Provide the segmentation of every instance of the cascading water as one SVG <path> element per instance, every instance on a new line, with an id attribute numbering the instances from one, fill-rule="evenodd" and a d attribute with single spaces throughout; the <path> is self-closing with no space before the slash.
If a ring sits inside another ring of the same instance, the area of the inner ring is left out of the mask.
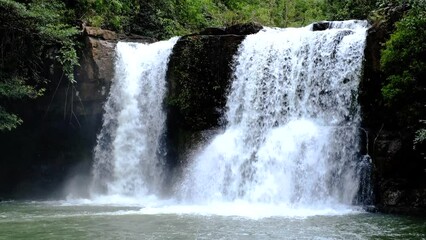
<path id="1" fill-rule="evenodd" d="M 360 111 L 357 101 L 357 93 L 361 74 L 367 27 L 367 21 L 346 21 L 332 23 L 329 29 L 322 31 L 313 31 L 312 27 L 280 29 L 267 28 L 254 35 L 250 35 L 243 41 L 235 58 L 235 70 L 232 84 L 228 98 L 226 115 L 227 125 L 223 133 L 218 135 L 203 149 L 196 156 L 193 162 L 188 168 L 180 190 L 184 199 L 194 203 L 239 201 L 266 204 L 282 204 L 295 207 L 330 206 L 336 204 L 352 204 L 359 189 L 360 178 L 357 174 L 357 166 L 361 159 L 359 152 L 359 139 Z"/>
<path id="2" fill-rule="evenodd" d="M 216 136 L 191 159 L 175 195 L 182 201 L 173 207 L 173 198 L 162 203 L 157 199 L 144 201 L 142 212 L 171 212 L 232 214 L 243 215 L 254 212 L 254 216 L 297 215 L 328 214 L 331 207 L 355 203 L 357 192 L 365 193 L 360 182 L 368 178 L 369 159 L 359 153 L 360 111 L 357 99 L 368 22 L 362 21 L 331 22 L 329 29 L 322 31 L 313 31 L 312 27 L 281 29 L 265 28 L 256 34 L 248 36 L 242 43 L 234 60 L 234 73 L 227 103 L 227 111 L 224 117 L 227 123 L 222 133 Z M 104 121 L 95 151 L 95 162 L 93 170 L 93 194 L 102 195 L 126 196 L 136 200 L 137 205 L 149 195 L 160 196 L 164 186 L 164 150 L 160 139 L 164 132 L 165 115 L 162 108 L 168 59 L 177 38 L 153 44 L 118 43 L 117 48 L 116 76 L 105 109 Z M 152 210 L 148 205 L 161 207 Z"/>
<path id="3" fill-rule="evenodd" d="M 93 194 L 119 195 L 135 197 L 151 194 L 160 194 L 163 178 L 163 167 L 164 163 L 160 139 L 164 131 L 165 115 L 162 105 L 166 89 L 166 83 L 165 78 L 169 56 L 178 38 L 173 38 L 168 41 L 164 41 L 150 44 L 119 42 L 116 47 L 117 54 L 114 80 L 109 97 L 106 104 L 102 130 L 98 136 L 97 145 L 94 151 L 95 155 L 95 161 L 93 169 Z"/>

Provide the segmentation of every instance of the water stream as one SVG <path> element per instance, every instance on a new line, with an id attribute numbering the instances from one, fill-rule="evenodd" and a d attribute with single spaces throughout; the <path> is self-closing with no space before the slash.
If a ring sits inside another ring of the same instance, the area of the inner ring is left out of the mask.
<path id="1" fill-rule="evenodd" d="M 359 188 L 369 179 L 360 172 L 368 164 L 359 153 L 360 110 L 357 100 L 368 23 L 364 21 L 333 22 L 326 31 L 313 31 L 311 26 L 300 28 L 265 28 L 256 34 L 250 35 L 242 42 L 234 59 L 234 73 L 227 101 L 225 118 L 227 123 L 222 132 L 207 142 L 190 160 L 182 179 L 175 184 L 171 199 L 160 200 L 168 183 L 164 182 L 165 150 L 160 140 L 165 130 L 165 117 L 163 102 L 166 92 L 166 76 L 168 60 L 177 38 L 152 44 L 132 43 L 121 42 L 117 44 L 116 74 L 105 109 L 103 127 L 96 146 L 93 173 L 92 200 L 100 204 L 137 204 L 164 207 L 160 212 L 169 212 L 171 208 L 183 212 L 188 205 L 202 212 L 210 212 L 209 208 L 224 209 L 237 215 L 244 215 L 244 211 L 251 208 L 270 215 L 298 216 L 346 212 L 360 199 L 359 194 L 369 192 Z M 203 210 L 193 206 L 204 206 Z"/>
<path id="2" fill-rule="evenodd" d="M 235 58 L 235 70 L 231 89 L 228 97 L 226 117 L 227 123 L 225 130 L 218 135 L 197 154 L 189 168 L 181 189 L 185 198 L 195 203 L 200 202 L 223 201 L 230 202 L 241 201 L 264 204 L 278 204 L 282 208 L 327 208 L 340 204 L 349 205 L 353 204 L 359 191 L 360 179 L 357 169 L 362 160 L 359 152 L 360 114 L 357 96 L 362 66 L 367 26 L 365 21 L 333 22 L 330 29 L 323 31 L 312 31 L 312 27 L 279 29 L 267 28 L 254 35 L 249 35 L 242 43 Z"/>
<path id="3" fill-rule="evenodd" d="M 220 133 L 214 136 L 192 155 L 181 179 L 175 182 L 174 191 L 165 198 L 163 194 L 170 187 L 165 179 L 163 136 L 166 117 L 163 106 L 166 89 L 166 73 L 169 56 L 178 38 L 151 44 L 121 42 L 117 44 L 116 74 L 105 109 L 104 120 L 96 148 L 90 197 L 48 202 L 0 202 L 0 239 L 426 239 L 426 222 L 420 218 L 365 213 L 359 205 L 370 197 L 369 183 L 370 157 L 360 155 L 361 114 L 357 99 L 367 27 L 366 21 L 332 22 L 331 28 L 324 31 L 312 31 L 312 27 L 283 29 L 266 28 L 258 33 L 247 37 L 242 43 L 234 59 L 234 73 L 224 116 L 226 123 Z"/>
<path id="4" fill-rule="evenodd" d="M 162 105 L 166 90 L 166 82 L 165 78 L 169 56 L 178 38 L 173 38 L 168 41 L 163 41 L 151 44 L 119 42 L 116 48 L 117 55 L 115 71 L 115 76 L 105 108 L 105 113 L 103 119 L 103 126 L 101 132 L 98 136 L 97 145 L 94 151 L 93 182 L 93 195 L 99 194 L 138 197 L 143 197 L 150 194 L 161 194 L 164 179 L 163 172 L 164 160 L 162 156 L 164 150 L 161 146 L 161 136 L 164 132 L 164 125 L 166 117 Z"/>

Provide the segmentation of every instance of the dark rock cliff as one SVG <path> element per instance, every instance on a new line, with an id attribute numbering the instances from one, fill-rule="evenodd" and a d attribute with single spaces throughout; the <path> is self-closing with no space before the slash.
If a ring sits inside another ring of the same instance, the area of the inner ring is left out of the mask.
<path id="1" fill-rule="evenodd" d="M 403 14 L 407 10 L 405 6 L 391 6 L 380 10 L 381 18 L 372 21 L 372 26 L 369 30 L 365 52 L 365 61 L 363 79 L 360 86 L 359 99 L 362 108 L 363 120 L 363 128 L 368 131 L 369 154 L 372 158 L 374 169 L 374 174 L 372 178 L 374 185 L 376 207 L 380 211 L 394 213 L 401 213 L 426 215 L 426 160 L 424 154 L 424 146 L 413 150 L 414 131 L 411 126 L 401 126 L 397 124 L 396 114 L 387 109 L 384 105 L 381 93 L 381 88 L 385 78 L 380 68 L 380 53 L 383 43 L 388 40 L 395 27 L 395 23 L 402 18 Z"/>
<path id="2" fill-rule="evenodd" d="M 103 110 L 103 104 L 106 100 L 114 72 L 114 53 L 115 43 L 123 37 L 111 31 L 88 27 L 83 30 L 80 40 L 83 46 L 80 52 L 80 66 L 75 71 L 76 83 L 72 84 L 66 79 L 58 67 L 52 62 L 45 62 L 45 76 L 49 80 L 44 96 L 34 101 L 26 101 L 18 102 L 13 106 L 17 113 L 23 118 L 24 124 L 13 131 L 0 134 L 0 143 L 2 155 L 0 163 L 0 198 L 24 198 L 53 197 L 60 196 L 61 192 L 57 191 L 68 177 L 76 173 L 89 175 L 92 159 L 92 150 L 96 142 L 96 136 L 101 126 Z M 152 40 L 131 35 L 131 41 L 152 41 Z"/>
<path id="3" fill-rule="evenodd" d="M 223 125 L 222 118 L 226 102 L 226 96 L 232 77 L 232 67 L 233 57 L 236 53 L 240 44 L 246 35 L 258 32 L 263 26 L 253 23 L 232 26 L 224 29 L 220 28 L 208 28 L 198 34 L 194 34 L 182 37 L 175 46 L 171 55 L 167 74 L 169 90 L 166 100 L 168 108 L 167 131 L 169 162 L 181 162 L 188 147 L 197 143 L 197 139 L 202 136 L 203 131 L 214 129 Z"/>

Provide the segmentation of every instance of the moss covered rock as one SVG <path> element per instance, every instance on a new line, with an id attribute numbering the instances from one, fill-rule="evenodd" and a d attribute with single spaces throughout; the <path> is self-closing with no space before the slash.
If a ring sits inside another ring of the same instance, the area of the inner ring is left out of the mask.
<path id="1" fill-rule="evenodd" d="M 233 58 L 237 51 L 240 44 L 247 34 L 251 34 L 258 31 L 263 27 L 254 23 L 233 26 L 225 29 L 206 29 L 199 34 L 195 34 L 182 37 L 175 46 L 171 55 L 167 74 L 169 91 L 166 101 L 168 110 L 167 127 L 167 138 L 169 142 L 169 153 L 175 161 L 179 161 L 184 158 L 179 157 L 184 152 L 188 145 L 187 143 L 195 143 L 200 135 L 200 132 L 207 130 L 216 128 L 223 125 L 222 117 L 225 109 L 226 97 L 231 82 L 233 69 L 232 70 Z"/>

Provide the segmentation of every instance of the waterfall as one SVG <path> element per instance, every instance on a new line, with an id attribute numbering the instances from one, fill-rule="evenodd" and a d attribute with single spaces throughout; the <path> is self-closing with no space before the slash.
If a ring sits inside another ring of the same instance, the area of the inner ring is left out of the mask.
<path id="1" fill-rule="evenodd" d="M 168 41 L 163 41 L 151 44 L 119 42 L 116 47 L 115 77 L 112 84 L 109 97 L 104 107 L 105 111 L 102 129 L 97 139 L 97 145 L 94 151 L 93 182 L 93 194 L 121 195 L 135 197 L 151 194 L 160 194 L 162 186 L 163 177 L 164 154 L 160 139 L 164 132 L 165 116 L 162 106 L 166 88 L 166 83 L 165 79 L 169 57 L 177 38 L 173 38 Z"/>
<path id="2" fill-rule="evenodd" d="M 357 174 L 362 157 L 359 152 L 360 108 L 357 101 L 358 89 L 361 74 L 367 27 L 367 21 L 332 22 L 329 29 L 322 31 L 313 31 L 312 27 L 279 29 L 275 28 L 265 28 L 256 34 L 247 36 L 240 46 L 234 60 L 234 72 L 232 85 L 228 95 L 225 118 L 227 122 L 225 129 L 196 154 L 186 173 L 180 189 L 183 198 L 191 202 L 198 203 L 217 201 L 225 202 L 242 201 L 251 203 L 280 204 L 291 206 L 327 206 L 335 204 L 352 204 L 360 187 L 360 178 Z"/>

